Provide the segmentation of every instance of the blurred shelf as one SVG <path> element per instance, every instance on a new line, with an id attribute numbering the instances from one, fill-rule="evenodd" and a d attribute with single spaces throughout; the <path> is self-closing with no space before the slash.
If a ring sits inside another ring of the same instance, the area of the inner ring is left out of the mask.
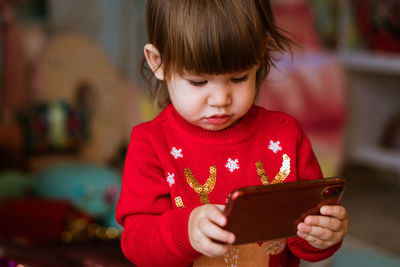
<path id="1" fill-rule="evenodd" d="M 372 72 L 375 74 L 381 74 L 400 75 L 400 55 L 396 54 L 387 54 L 360 52 L 353 52 L 348 51 L 344 52 L 340 52 L 339 55 L 340 60 L 344 63 L 345 66 L 351 70 L 358 71 L 368 72 Z"/>
<path id="2" fill-rule="evenodd" d="M 354 35 L 352 26 L 354 26 L 355 20 L 354 15 L 357 11 L 351 0 L 339 0 L 338 41 L 339 44 L 337 54 L 341 62 L 346 69 L 348 76 L 349 89 L 348 106 L 348 111 L 349 117 L 346 132 L 346 155 L 350 160 L 369 165 L 369 166 L 393 171 L 400 174 L 400 151 L 385 149 L 379 145 L 382 134 L 386 126 L 385 124 L 392 115 L 398 112 L 400 100 L 400 53 L 395 53 L 359 50 L 352 50 L 353 46 L 351 40 Z M 360 39 L 362 41 L 362 32 L 358 32 Z"/>
<path id="3" fill-rule="evenodd" d="M 351 157 L 358 162 L 364 163 L 369 165 L 375 167 L 391 170 L 396 172 L 400 172 L 400 152 L 395 151 L 371 146 L 361 146 L 351 152 Z"/>

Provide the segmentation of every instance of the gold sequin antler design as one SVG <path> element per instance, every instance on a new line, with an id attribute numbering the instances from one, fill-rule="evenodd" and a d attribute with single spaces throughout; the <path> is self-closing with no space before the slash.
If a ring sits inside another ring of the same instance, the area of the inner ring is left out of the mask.
<path id="1" fill-rule="evenodd" d="M 269 182 L 269 180 L 266 174 L 262 164 L 261 161 L 256 162 L 255 164 L 257 171 L 257 173 L 263 185 L 282 183 L 287 177 L 290 173 L 290 160 L 289 155 L 285 154 L 281 157 L 283 158 L 282 165 L 278 174 L 277 174 L 272 182 Z"/>
<path id="2" fill-rule="evenodd" d="M 179 208 L 183 208 L 185 207 L 182 199 L 180 196 L 176 196 L 178 197 L 175 197 L 175 203 L 178 209 Z"/>
<path id="3" fill-rule="evenodd" d="M 184 173 L 185 176 L 188 183 L 193 190 L 198 194 L 200 198 L 200 202 L 203 204 L 208 204 L 209 202 L 209 198 L 208 196 L 214 188 L 216 181 L 216 167 L 211 165 L 210 170 L 210 175 L 204 185 L 201 185 L 194 177 L 191 170 L 189 168 L 185 168 Z"/>

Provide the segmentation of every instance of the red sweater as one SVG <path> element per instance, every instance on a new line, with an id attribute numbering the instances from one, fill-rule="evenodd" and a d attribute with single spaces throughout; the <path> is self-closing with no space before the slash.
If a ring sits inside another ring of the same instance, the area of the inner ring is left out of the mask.
<path id="1" fill-rule="evenodd" d="M 188 236 L 188 219 L 192 209 L 205 203 L 224 204 L 229 193 L 237 187 L 264 184 L 270 182 L 285 182 L 321 178 L 321 171 L 310 144 L 301 127 L 294 119 L 284 113 L 268 111 L 254 105 L 238 124 L 220 131 L 207 131 L 187 123 L 170 104 L 162 113 L 153 120 L 139 125 L 133 128 L 126 158 L 120 198 L 116 210 L 116 218 L 124 228 L 121 242 L 123 251 L 126 257 L 139 266 L 188 266 L 201 255 L 191 247 Z M 340 244 L 325 250 L 316 249 L 299 237 L 288 238 L 284 251 L 269 257 L 270 266 L 298 266 L 299 258 L 311 261 L 318 261 L 328 258 L 339 248 Z M 199 188 L 207 188 L 208 194 L 200 193 Z"/>

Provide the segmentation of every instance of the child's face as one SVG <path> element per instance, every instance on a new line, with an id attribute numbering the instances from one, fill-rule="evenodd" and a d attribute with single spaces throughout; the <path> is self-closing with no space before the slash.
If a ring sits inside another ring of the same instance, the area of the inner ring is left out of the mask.
<path id="1" fill-rule="evenodd" d="M 252 105 L 254 101 L 256 93 L 256 73 L 259 66 L 255 66 L 250 69 L 240 72 L 220 75 L 194 74 L 184 74 L 181 76 L 173 73 L 170 78 L 166 80 L 171 101 L 178 113 L 187 121 L 206 130 L 214 131 L 224 129 L 237 123 L 241 117 L 245 115 Z"/>

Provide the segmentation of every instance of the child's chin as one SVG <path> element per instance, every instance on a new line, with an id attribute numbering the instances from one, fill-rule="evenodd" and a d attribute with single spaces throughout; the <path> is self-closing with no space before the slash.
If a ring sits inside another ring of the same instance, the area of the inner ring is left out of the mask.
<path id="1" fill-rule="evenodd" d="M 210 131 L 218 131 L 226 129 L 232 126 L 232 123 L 228 123 L 226 124 L 221 125 L 217 125 L 209 124 L 200 126 L 202 129 Z"/>

